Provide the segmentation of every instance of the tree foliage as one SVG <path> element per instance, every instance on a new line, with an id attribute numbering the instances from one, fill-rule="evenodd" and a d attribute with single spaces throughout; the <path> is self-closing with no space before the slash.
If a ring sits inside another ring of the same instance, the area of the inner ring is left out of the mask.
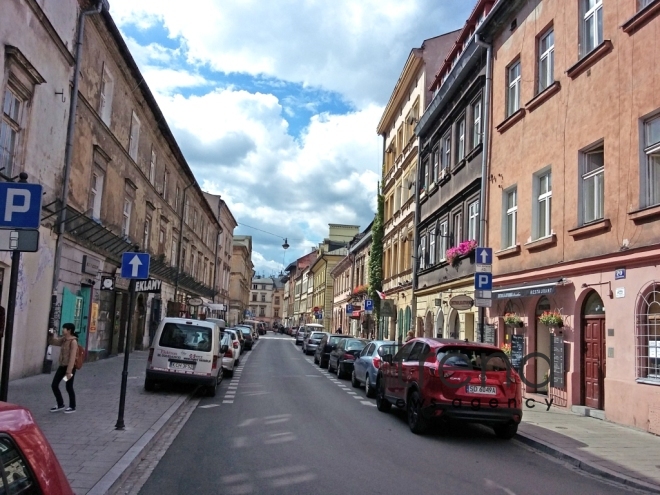
<path id="1" fill-rule="evenodd" d="M 377 322 L 380 315 L 380 298 L 376 291 L 382 291 L 383 271 L 383 247 L 384 225 L 384 198 L 379 189 L 378 192 L 377 212 L 372 227 L 372 239 L 371 252 L 369 264 L 369 296 L 374 302 L 374 308 Z"/>

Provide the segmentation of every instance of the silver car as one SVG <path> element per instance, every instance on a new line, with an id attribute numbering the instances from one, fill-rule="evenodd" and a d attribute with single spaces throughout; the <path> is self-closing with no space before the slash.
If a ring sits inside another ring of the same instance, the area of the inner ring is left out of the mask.
<path id="1" fill-rule="evenodd" d="M 376 380 L 384 355 L 387 354 L 395 355 L 401 345 L 394 341 L 382 340 L 380 341 L 373 341 L 363 349 L 359 356 L 355 361 L 351 378 L 352 385 L 357 388 L 364 385 L 367 397 L 374 397 L 376 392 Z"/>
<path id="2" fill-rule="evenodd" d="M 314 331 L 303 341 L 303 347 L 302 351 L 306 354 L 314 354 L 319 344 L 325 335 L 330 335 L 326 332 L 318 332 Z"/>

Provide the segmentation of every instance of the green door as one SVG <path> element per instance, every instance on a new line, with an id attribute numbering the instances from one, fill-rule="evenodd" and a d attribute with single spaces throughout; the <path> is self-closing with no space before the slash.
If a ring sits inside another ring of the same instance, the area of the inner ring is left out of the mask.
<path id="1" fill-rule="evenodd" d="M 89 326 L 89 320 L 91 304 L 91 294 L 92 288 L 88 286 L 83 286 L 80 291 L 80 295 L 82 298 L 81 317 L 79 329 L 79 343 L 87 350 L 87 342 Z"/>
<path id="2" fill-rule="evenodd" d="M 60 336 L 62 333 L 62 326 L 66 323 L 73 323 L 77 331 L 80 331 L 79 342 L 83 347 L 86 347 L 86 328 L 82 329 L 83 321 L 83 297 L 75 295 L 65 287 L 63 290 L 62 307 L 60 323 Z"/>

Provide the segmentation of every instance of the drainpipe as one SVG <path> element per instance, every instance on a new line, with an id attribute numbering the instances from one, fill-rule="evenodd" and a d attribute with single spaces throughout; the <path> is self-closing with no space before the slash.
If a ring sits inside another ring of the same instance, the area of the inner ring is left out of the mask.
<path id="1" fill-rule="evenodd" d="M 417 272 L 418 268 L 418 228 L 420 220 L 420 207 L 419 203 L 420 197 L 419 191 L 420 191 L 419 185 L 421 180 L 420 176 L 421 154 L 421 138 L 418 137 L 419 142 L 418 143 L 418 152 L 414 186 L 415 188 L 415 212 L 414 221 L 412 259 L 414 260 L 413 265 L 412 290 L 411 313 L 411 321 L 412 329 L 416 335 L 417 307 L 417 298 L 416 293 L 418 282 Z M 402 345 L 403 336 L 400 331 L 397 341 Z"/>
<path id="2" fill-rule="evenodd" d="M 60 274 L 61 261 L 63 245 L 63 236 L 66 230 L 66 211 L 68 204 L 69 185 L 74 142 L 78 100 L 79 86 L 83 47 L 83 40 L 85 20 L 87 16 L 101 13 L 104 9 L 109 10 L 108 0 L 99 0 L 95 8 L 81 12 L 78 22 L 74 70 L 70 101 L 65 149 L 65 155 L 63 183 L 61 202 L 62 203 L 57 222 L 57 236 L 52 285 L 51 304 L 48 323 L 49 329 L 55 330 L 55 316 L 57 304 L 57 296 Z M 50 374 L 53 361 L 48 358 L 48 350 L 50 346 L 47 345 L 41 373 Z"/>
<path id="3" fill-rule="evenodd" d="M 492 89 L 492 44 L 487 43 L 482 40 L 479 34 L 475 35 L 475 42 L 480 46 L 485 47 L 487 51 L 486 60 L 486 82 L 484 90 L 484 122 L 481 177 L 480 204 L 480 215 L 479 238 L 478 242 L 479 246 L 485 246 L 487 241 L 486 236 L 486 218 L 487 212 L 486 205 L 489 169 L 490 111 L 490 101 Z M 479 340 L 484 343 L 485 330 L 484 326 L 485 314 L 484 308 L 480 307 L 478 311 L 478 322 L 480 334 Z"/>

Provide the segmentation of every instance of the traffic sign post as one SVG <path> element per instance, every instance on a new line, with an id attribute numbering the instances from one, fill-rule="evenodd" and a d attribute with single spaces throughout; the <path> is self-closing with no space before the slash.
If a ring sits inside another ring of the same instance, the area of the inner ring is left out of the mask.
<path id="1" fill-rule="evenodd" d="M 364 301 L 364 307 L 365 311 L 373 311 L 374 302 L 372 299 L 368 299 Z"/>
<path id="2" fill-rule="evenodd" d="M 492 306 L 492 270 L 493 252 L 491 247 L 477 247 L 475 255 L 476 266 L 475 267 L 475 306 L 479 308 L 479 321 L 480 341 L 484 343 L 484 321 L 485 319 L 484 308 Z"/>
<path id="3" fill-rule="evenodd" d="M 150 255 L 148 253 L 130 252 L 126 252 L 122 254 L 121 277 L 123 278 L 130 279 L 129 292 L 129 312 L 125 336 L 124 355 L 124 362 L 122 374 L 118 418 L 115 427 L 118 431 L 125 429 L 124 414 L 128 373 L 129 353 L 135 296 L 136 280 L 149 278 Z"/>

